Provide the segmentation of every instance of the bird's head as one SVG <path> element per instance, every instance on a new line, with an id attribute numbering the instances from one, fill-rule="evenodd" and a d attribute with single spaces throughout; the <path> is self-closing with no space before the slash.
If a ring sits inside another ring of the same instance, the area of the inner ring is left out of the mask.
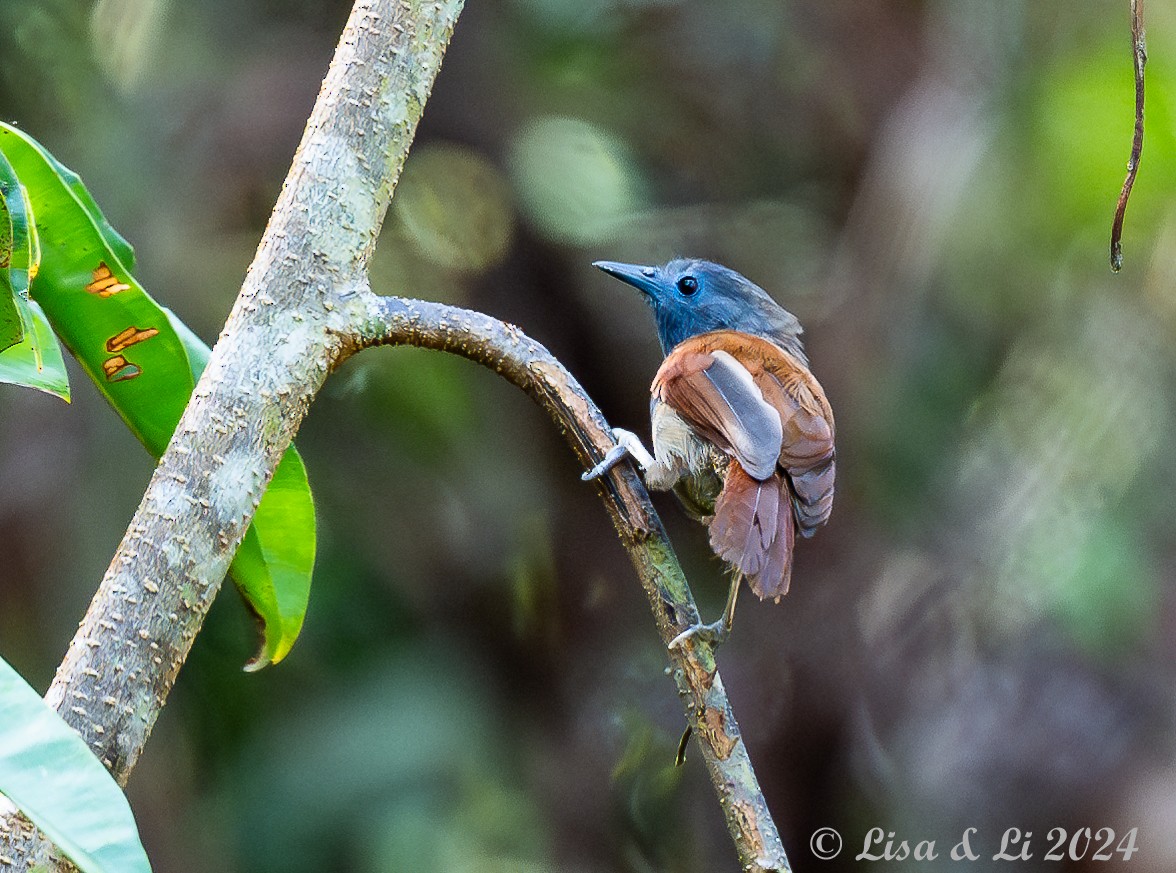
<path id="1" fill-rule="evenodd" d="M 800 339 L 802 330 L 795 316 L 780 306 L 760 287 L 733 270 L 713 262 L 697 259 L 675 259 L 662 266 L 644 266 L 597 260 L 593 266 L 639 289 L 654 312 L 660 341 L 665 354 L 688 337 L 717 330 L 734 330 L 767 338 L 807 362 Z"/>

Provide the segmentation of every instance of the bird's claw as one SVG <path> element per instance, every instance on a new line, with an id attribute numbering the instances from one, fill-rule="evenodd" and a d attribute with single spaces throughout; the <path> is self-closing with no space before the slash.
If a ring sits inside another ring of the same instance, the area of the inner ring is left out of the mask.
<path id="1" fill-rule="evenodd" d="M 580 477 L 584 481 L 588 481 L 598 478 L 610 470 L 627 456 L 632 457 L 639 467 L 643 470 L 647 469 L 656 462 L 641 443 L 640 439 L 633 433 L 622 428 L 613 428 L 612 433 L 616 442 L 614 446 L 610 448 L 601 461 Z"/>
<path id="2" fill-rule="evenodd" d="M 584 481 L 589 481 L 601 477 L 615 466 L 629 454 L 627 446 L 623 442 L 619 442 L 610 448 L 601 461 L 580 477 Z"/>
<path id="3" fill-rule="evenodd" d="M 672 639 L 668 645 L 671 650 L 680 647 L 689 639 L 696 638 L 710 644 L 712 648 L 716 647 L 726 641 L 730 634 L 732 625 L 723 618 L 708 624 L 700 622 L 690 626 Z"/>

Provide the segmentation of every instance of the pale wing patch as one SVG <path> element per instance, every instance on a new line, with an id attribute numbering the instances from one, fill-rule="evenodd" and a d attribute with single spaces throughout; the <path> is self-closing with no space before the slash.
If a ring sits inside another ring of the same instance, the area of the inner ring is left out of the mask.
<path id="1" fill-rule="evenodd" d="M 729 409 L 734 419 L 735 426 L 723 429 L 724 435 L 730 441 L 733 453 L 748 474 L 759 480 L 768 479 L 775 470 L 780 453 L 783 436 L 783 427 L 780 415 L 774 407 L 766 401 L 748 370 L 735 358 L 725 351 L 715 350 L 711 352 L 714 363 L 703 372 Z"/>

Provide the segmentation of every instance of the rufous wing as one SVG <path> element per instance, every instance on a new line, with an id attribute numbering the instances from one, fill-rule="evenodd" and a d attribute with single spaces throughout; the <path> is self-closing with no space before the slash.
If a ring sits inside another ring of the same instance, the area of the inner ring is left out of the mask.
<path id="1" fill-rule="evenodd" d="M 654 395 L 670 405 L 704 438 L 735 457 L 753 478 L 763 480 L 782 468 L 793 488 L 796 521 L 803 536 L 810 536 L 831 513 L 835 475 L 834 418 L 822 388 L 802 361 L 766 339 L 734 331 L 717 331 L 690 338 L 670 352 L 653 382 Z M 770 420 L 779 418 L 779 431 Z"/>
<path id="2" fill-rule="evenodd" d="M 672 351 L 660 369 L 654 384 L 654 397 L 670 406 L 701 436 L 735 457 L 754 478 L 767 479 L 776 471 L 784 433 L 780 414 L 766 399 L 748 369 L 732 355 L 720 348 L 697 353 L 688 347 L 688 342 Z"/>
<path id="3" fill-rule="evenodd" d="M 832 413 L 819 385 L 809 372 L 798 363 L 794 366 L 782 366 L 778 361 L 771 361 L 777 366 L 757 374 L 756 383 L 763 391 L 766 401 L 780 413 L 783 427 L 783 437 L 778 463 L 786 472 L 795 496 L 795 516 L 802 535 L 808 537 L 828 519 L 832 509 L 835 475 L 835 451 Z"/>

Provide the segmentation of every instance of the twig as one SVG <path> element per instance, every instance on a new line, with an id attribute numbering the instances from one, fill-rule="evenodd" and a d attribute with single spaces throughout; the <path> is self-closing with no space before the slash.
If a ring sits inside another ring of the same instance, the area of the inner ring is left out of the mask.
<path id="1" fill-rule="evenodd" d="M 614 441 L 601 412 L 566 369 L 542 346 L 514 327 L 484 314 L 429 302 L 361 293 L 365 307 L 358 345 L 412 345 L 454 353 L 491 368 L 527 393 L 552 417 L 585 468 L 597 462 Z M 715 788 L 744 871 L 790 871 L 789 862 L 764 799 L 708 645 L 692 642 L 668 650 L 674 679 Z M 643 485 L 629 464 L 620 464 L 599 486 L 601 495 L 648 598 L 663 643 L 667 644 L 682 630 L 698 621 L 698 612 L 684 576 Z"/>
<path id="2" fill-rule="evenodd" d="M 1122 268 L 1122 253 L 1121 238 L 1126 208 L 1137 173 L 1142 151 L 1144 130 L 1144 74 L 1147 57 L 1145 33 L 1143 19 L 1143 0 L 1131 0 L 1132 25 L 1131 29 L 1135 87 L 1135 118 L 1132 148 L 1127 167 L 1127 172 L 1116 207 L 1111 233 L 1110 256 L 1112 271 L 1117 272 Z"/>

